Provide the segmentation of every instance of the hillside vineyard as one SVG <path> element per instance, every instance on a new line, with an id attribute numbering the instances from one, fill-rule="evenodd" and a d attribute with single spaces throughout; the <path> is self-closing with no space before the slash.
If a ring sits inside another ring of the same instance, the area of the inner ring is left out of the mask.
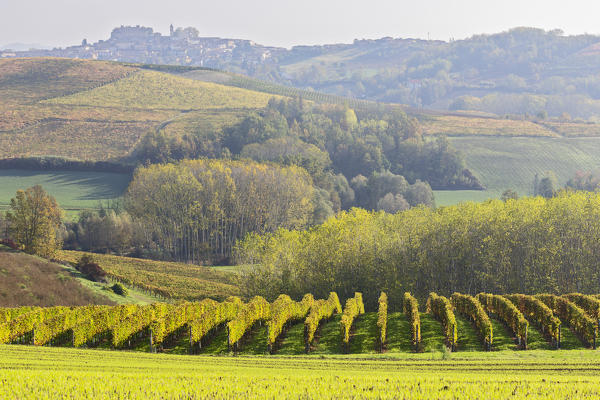
<path id="1" fill-rule="evenodd" d="M 353 337 L 360 334 L 357 321 L 373 320 L 369 330 L 378 330 L 373 342 L 366 346 L 386 352 L 390 334 L 396 335 L 388 325 L 387 296 L 383 291 L 379 297 L 377 313 L 365 313 L 361 292 L 346 300 L 343 309 L 335 292 L 331 292 L 327 299 L 316 300 L 308 293 L 298 303 L 286 295 L 281 295 L 271 304 L 258 295 L 246 303 L 236 296 L 221 302 L 208 299 L 198 302 L 185 302 L 177 304 L 158 303 L 144 306 L 136 305 L 64 307 L 25 307 L 0 309 L 0 344 L 30 344 L 39 346 L 94 347 L 120 349 L 144 349 L 152 352 L 163 351 L 183 345 L 189 353 L 199 353 L 223 331 L 227 333 L 227 349 L 235 353 L 242 352 L 256 340 L 256 330 L 266 326 L 267 333 L 262 344 L 269 353 L 277 353 L 288 333 L 295 326 L 303 326 L 303 343 L 294 344 L 307 353 L 317 350 L 328 324 L 337 324 L 339 351 L 346 353 L 350 352 Z M 540 333 L 550 348 L 561 348 L 562 337 L 567 334 L 580 342 L 580 347 L 595 348 L 600 320 L 600 297 L 575 293 L 560 296 L 549 294 L 531 295 L 515 294 L 503 296 L 483 293 L 473 296 L 456 293 L 447 298 L 432 292 L 427 299 L 426 306 L 427 316 L 436 319 L 443 334 L 444 344 L 453 351 L 461 350 L 467 330 L 472 331 L 480 343 L 480 350 L 495 350 L 494 326 L 507 330 L 514 343 L 514 349 L 527 349 L 529 332 Z M 426 351 L 422 345 L 423 332 L 416 299 L 406 292 L 403 307 L 406 320 L 410 322 L 402 332 L 411 343 L 411 351 Z"/>

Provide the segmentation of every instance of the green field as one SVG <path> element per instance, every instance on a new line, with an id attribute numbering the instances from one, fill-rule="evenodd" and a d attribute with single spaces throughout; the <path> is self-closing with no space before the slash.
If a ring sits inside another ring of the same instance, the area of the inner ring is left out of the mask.
<path id="1" fill-rule="evenodd" d="M 456 204 L 462 201 L 481 201 L 491 198 L 498 198 L 505 189 L 514 189 L 521 196 L 531 195 L 533 190 L 533 182 L 536 172 L 542 177 L 546 171 L 553 171 L 557 176 L 561 186 L 578 171 L 594 171 L 600 169 L 600 137 L 563 138 L 527 137 L 501 137 L 463 136 L 461 137 L 449 137 L 450 143 L 464 155 L 467 166 L 480 180 L 487 189 L 486 191 L 435 191 L 436 205 L 440 206 Z"/>
<path id="2" fill-rule="evenodd" d="M 100 202 L 118 198 L 125 192 L 131 178 L 129 174 L 94 172 L 62 171 L 34 171 L 9 169 L 11 170 L 0 170 L 0 210 L 8 207 L 11 198 L 15 196 L 17 190 L 27 188 L 39 184 L 50 194 L 55 197 L 60 206 L 71 216 L 83 209 L 97 209 Z"/>
<path id="3" fill-rule="evenodd" d="M 0 398 L 36 399 L 45 398 L 85 399 L 94 398 L 161 399 L 169 398 L 190 399 L 268 398 L 297 399 L 318 398 L 391 399 L 396 398 L 417 399 L 596 398 L 600 397 L 600 379 L 597 353 L 587 351 L 471 352 L 456 354 L 444 361 L 441 354 L 406 354 L 359 356 L 241 357 L 187 356 L 118 352 L 10 345 L 0 347 Z"/>

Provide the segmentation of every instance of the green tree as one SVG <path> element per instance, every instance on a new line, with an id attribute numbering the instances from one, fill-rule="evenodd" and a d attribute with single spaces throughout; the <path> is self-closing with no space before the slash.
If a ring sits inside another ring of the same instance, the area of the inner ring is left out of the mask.
<path id="1" fill-rule="evenodd" d="M 48 258 L 52 257 L 57 249 L 61 247 L 61 239 L 59 236 L 59 229 L 62 223 L 62 211 L 54 198 L 45 192 L 41 186 L 37 185 L 25 190 L 18 190 L 15 198 L 11 199 L 10 206 L 10 210 L 7 214 L 7 218 L 9 223 L 9 230 L 14 240 L 24 246 L 26 252 Z"/>

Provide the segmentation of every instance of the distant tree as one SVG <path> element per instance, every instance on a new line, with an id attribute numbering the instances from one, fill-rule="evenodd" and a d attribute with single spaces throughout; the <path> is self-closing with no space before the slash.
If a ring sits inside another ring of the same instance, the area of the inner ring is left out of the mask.
<path id="1" fill-rule="evenodd" d="M 409 209 L 410 207 L 409 203 L 407 202 L 401 194 L 396 194 L 388 193 L 378 201 L 377 206 L 377 210 L 382 210 L 389 213 L 395 213 Z"/>
<path id="2" fill-rule="evenodd" d="M 6 238 L 9 236 L 8 231 L 9 226 L 8 221 L 4 213 L 0 212 L 0 238 Z"/>
<path id="3" fill-rule="evenodd" d="M 545 177 L 540 180 L 537 189 L 537 195 L 547 198 L 550 198 L 555 196 L 557 192 L 558 188 L 558 181 L 555 174 L 551 171 L 548 171 Z"/>
<path id="4" fill-rule="evenodd" d="M 577 172 L 573 178 L 570 178 L 565 187 L 568 189 L 576 190 L 591 191 L 598 191 L 600 188 L 600 171 L 594 172 Z"/>
<path id="5" fill-rule="evenodd" d="M 506 202 L 506 201 L 510 199 L 517 200 L 519 197 L 517 192 L 511 189 L 507 189 L 502 193 L 501 198 L 501 200 Z"/>
<path id="6" fill-rule="evenodd" d="M 10 206 L 10 210 L 7 214 L 7 218 L 9 223 L 9 230 L 14 240 L 24 246 L 26 252 L 48 258 L 52 257 L 57 249 L 61 247 L 61 239 L 59 236 L 59 229 L 62 223 L 62 211 L 53 197 L 46 193 L 41 186 L 37 185 L 28 189 L 17 191 L 15 198 L 11 199 Z"/>
<path id="7" fill-rule="evenodd" d="M 435 202 L 433 192 L 430 186 L 427 182 L 423 182 L 418 179 L 414 184 L 409 187 L 406 193 L 406 199 L 412 207 L 413 206 L 424 205 L 432 207 L 435 206 Z"/>

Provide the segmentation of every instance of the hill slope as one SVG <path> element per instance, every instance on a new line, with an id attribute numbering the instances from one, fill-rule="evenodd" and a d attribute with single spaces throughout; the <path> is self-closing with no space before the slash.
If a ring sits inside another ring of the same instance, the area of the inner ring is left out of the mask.
<path id="1" fill-rule="evenodd" d="M 93 304 L 115 304 L 107 298 L 80 284 L 69 272 L 59 265 L 26 254 L 6 251 L 0 245 L 0 307 L 26 306 L 55 306 L 59 305 L 70 306 Z"/>
<path id="2" fill-rule="evenodd" d="M 110 279 L 123 282 L 127 285 L 174 299 L 199 300 L 207 297 L 222 300 L 232 295 L 239 295 L 239 288 L 235 285 L 236 275 L 231 272 L 221 272 L 214 268 L 198 266 L 183 263 L 156 261 L 110 255 L 91 254 L 93 258 L 107 273 Z M 74 264 L 83 255 L 88 253 L 73 251 L 60 251 L 57 256 L 60 260 Z"/>
<path id="3" fill-rule="evenodd" d="M 128 154 L 142 135 L 189 111 L 211 111 L 228 110 L 234 119 L 238 114 L 243 115 L 249 110 L 264 107 L 272 95 L 249 90 L 189 79 L 161 72 L 143 70 L 139 67 L 108 62 L 43 58 L 39 59 L 22 59 L 0 60 L 0 158 L 23 156 L 37 156 L 52 155 L 90 160 L 102 160 L 119 158 Z"/>

